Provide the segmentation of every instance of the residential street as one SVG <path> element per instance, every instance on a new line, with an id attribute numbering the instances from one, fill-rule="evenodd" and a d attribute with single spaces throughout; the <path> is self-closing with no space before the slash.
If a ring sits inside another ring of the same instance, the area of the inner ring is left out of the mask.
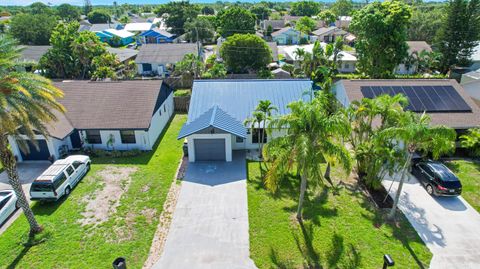
<path id="1" fill-rule="evenodd" d="M 52 164 L 47 161 L 37 161 L 35 162 L 29 162 L 19 163 L 17 166 L 20 179 L 24 191 L 29 199 L 29 192 L 31 183 L 47 168 Z M 21 214 L 21 210 L 17 210 L 0 228 L 0 234 L 2 234 L 14 221 Z M 8 182 L 8 178 L 5 171 L 0 174 L 0 190 L 12 189 Z"/>
<path id="2" fill-rule="evenodd" d="M 412 225 L 433 254 L 433 257 L 430 264 L 431 269 L 455 268 L 468 269 L 479 268 L 480 260 L 480 214 L 475 210 L 461 197 L 431 197 L 414 177 L 409 174 L 410 180 L 404 184 L 403 191 L 399 204 L 399 207 L 406 216 Z M 386 179 L 382 183 L 388 191 L 392 180 Z M 390 193 L 394 195 L 398 186 L 398 182 L 395 182 Z"/>
<path id="3" fill-rule="evenodd" d="M 214 268 L 236 268 L 241 269 L 256 268 L 249 255 L 248 211 L 246 185 L 246 166 L 244 153 L 234 152 L 234 160 L 230 162 L 198 162 L 189 164 L 182 186 L 162 256 L 153 268 L 164 269 L 173 268 L 177 269 Z"/>

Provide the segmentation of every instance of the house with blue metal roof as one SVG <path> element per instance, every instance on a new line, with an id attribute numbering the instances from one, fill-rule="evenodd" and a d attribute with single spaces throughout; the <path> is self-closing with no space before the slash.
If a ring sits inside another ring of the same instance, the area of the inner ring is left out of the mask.
<path id="1" fill-rule="evenodd" d="M 194 80 L 187 121 L 182 128 L 177 139 L 187 138 L 189 162 L 204 161 L 232 161 L 232 150 L 257 150 L 262 126 L 244 126 L 245 119 L 251 118 L 256 107 L 261 100 L 268 100 L 279 110 L 274 112 L 273 116 L 279 116 L 291 113 L 287 105 L 292 102 L 300 100 L 309 101 L 313 90 L 311 81 L 305 79 L 227 80 Z M 273 138 L 281 135 L 281 131 L 273 131 L 265 137 L 264 142 L 267 142 Z"/>
<path id="2" fill-rule="evenodd" d="M 158 28 L 154 28 L 152 29 L 144 32 L 140 34 L 139 33 L 138 40 L 139 44 L 155 44 L 168 43 L 172 43 L 174 40 L 176 36 L 162 29 Z"/>

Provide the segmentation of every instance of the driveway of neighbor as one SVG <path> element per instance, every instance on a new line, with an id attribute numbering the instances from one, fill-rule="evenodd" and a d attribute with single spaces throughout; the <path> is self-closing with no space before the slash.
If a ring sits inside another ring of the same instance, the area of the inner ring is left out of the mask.
<path id="1" fill-rule="evenodd" d="M 29 192 L 31 183 L 45 170 L 52 164 L 47 161 L 37 161 L 35 162 L 23 162 L 17 164 L 17 168 L 21 184 L 26 195 L 29 200 Z M 21 214 L 21 210 L 17 210 L 0 228 L 0 234 L 2 234 L 14 221 Z M 3 171 L 0 175 L 0 190 L 12 189 L 10 184 L 8 183 L 8 179 L 6 171 Z"/>
<path id="2" fill-rule="evenodd" d="M 234 152 L 233 162 L 198 162 L 189 164 L 184 178 L 163 252 L 159 260 L 152 268 L 165 269 L 171 268 L 180 269 L 190 269 L 203 268 L 216 269 L 233 268 L 243 269 L 256 268 L 249 255 L 248 206 L 246 184 L 246 169 L 245 154 L 241 152 Z"/>
<path id="3" fill-rule="evenodd" d="M 480 214 L 473 208 L 461 197 L 433 197 L 427 194 L 423 187 L 414 176 L 409 175 L 409 181 L 404 185 L 401 197 L 399 203 L 399 208 L 406 216 L 419 235 L 433 254 L 433 257 L 430 264 L 430 269 L 445 268 L 460 268 L 462 269 L 479 268 L 480 264 Z M 383 184 L 388 191 L 392 181 L 388 178 L 383 181 Z M 392 189 L 390 193 L 393 196 L 396 192 L 398 186 L 398 182 L 394 182 Z"/>

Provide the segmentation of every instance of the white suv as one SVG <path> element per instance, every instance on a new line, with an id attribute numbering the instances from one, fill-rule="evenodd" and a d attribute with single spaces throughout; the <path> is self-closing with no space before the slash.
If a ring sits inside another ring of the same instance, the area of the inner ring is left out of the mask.
<path id="1" fill-rule="evenodd" d="M 30 200 L 52 201 L 56 201 L 63 196 L 68 196 L 71 191 L 89 170 L 91 161 L 88 156 L 80 155 L 73 155 L 55 162 L 36 179 L 33 182 L 30 189 Z"/>

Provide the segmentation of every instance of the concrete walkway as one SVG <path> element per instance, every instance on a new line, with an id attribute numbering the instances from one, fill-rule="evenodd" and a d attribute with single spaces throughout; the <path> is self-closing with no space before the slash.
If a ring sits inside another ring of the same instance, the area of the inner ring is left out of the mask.
<path id="1" fill-rule="evenodd" d="M 198 162 L 189 164 L 182 186 L 162 256 L 152 268 L 165 269 L 173 268 L 178 269 L 194 269 L 198 268 L 219 269 L 241 269 L 256 268 L 249 255 L 248 209 L 246 183 L 246 167 L 245 156 L 243 152 L 234 152 L 233 161 L 229 163 L 223 162 Z"/>
<path id="2" fill-rule="evenodd" d="M 433 257 L 430 264 L 431 269 L 447 268 L 451 269 L 455 268 L 468 269 L 480 268 L 480 214 L 474 209 L 461 197 L 433 197 L 428 194 L 414 176 L 409 175 L 409 181 L 404 185 L 401 197 L 399 203 L 399 207 L 406 216 L 419 235 L 433 254 Z M 387 179 L 382 182 L 388 191 L 392 181 L 391 179 Z M 398 182 L 394 182 L 392 189 L 390 193 L 393 196 L 396 192 L 398 186 Z"/>

